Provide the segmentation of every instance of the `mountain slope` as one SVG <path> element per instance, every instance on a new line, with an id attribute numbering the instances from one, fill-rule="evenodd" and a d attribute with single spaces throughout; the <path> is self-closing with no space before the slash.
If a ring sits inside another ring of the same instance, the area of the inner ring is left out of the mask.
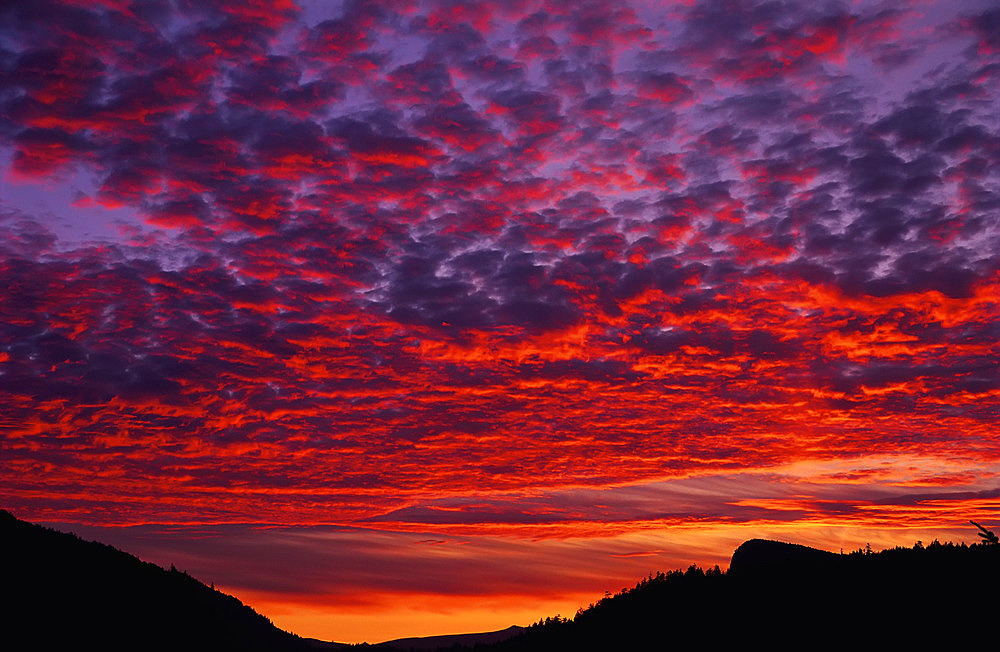
<path id="1" fill-rule="evenodd" d="M 926 648 L 936 646 L 949 649 L 996 644 L 995 622 L 1000 615 L 1000 545 L 963 545 L 941 544 L 841 555 L 781 542 L 751 540 L 736 550 L 729 572 L 696 568 L 650 576 L 638 585 L 580 611 L 572 620 L 555 618 L 534 625 L 522 635 L 482 650 L 521 652 L 540 650 L 626 650 L 713 649 L 754 645 L 767 649 Z"/>
<path id="2" fill-rule="evenodd" d="M 12 606 L 5 613 L 7 635 L 34 641 L 30 649 L 47 649 L 152 650 L 301 651 L 315 649 L 308 641 L 278 629 L 265 618 L 235 598 L 215 590 L 176 570 L 167 571 L 114 548 L 19 520 L 0 509 L 0 539 L 3 545 L 2 573 L 5 601 Z"/>
<path id="3" fill-rule="evenodd" d="M 446 649 L 458 646 L 469 647 L 500 642 L 514 637 L 523 632 L 525 628 L 515 625 L 499 631 L 419 637 L 415 637 L 396 639 L 377 644 L 373 647 L 404 652 Z"/>
<path id="4" fill-rule="evenodd" d="M 840 555 L 782 542 L 750 540 L 735 550 L 729 572 L 695 567 L 651 576 L 630 588 L 579 611 L 573 619 L 549 618 L 504 641 L 511 631 L 392 641 L 372 648 L 465 649 L 501 652 L 694 649 L 757 645 L 772 649 L 912 648 L 945 647 L 949 649 L 995 645 L 995 622 L 1000 613 L 1000 545 L 984 543 L 970 546 L 942 544 Z M 25 649 L 174 650 L 186 652 L 205 650 L 295 652 L 349 647 L 300 638 L 282 631 L 235 598 L 219 592 L 176 570 L 167 571 L 108 546 L 21 521 L 0 509 L 0 540 L 4 554 L 0 574 L 8 608 L 4 613 L 6 637 L 31 640 Z"/>

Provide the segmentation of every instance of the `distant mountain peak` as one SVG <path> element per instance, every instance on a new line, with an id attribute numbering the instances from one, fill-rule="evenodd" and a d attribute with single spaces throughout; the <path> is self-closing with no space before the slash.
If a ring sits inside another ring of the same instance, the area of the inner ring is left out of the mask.
<path id="1" fill-rule="evenodd" d="M 449 648 L 456 646 L 479 646 L 496 643 L 510 639 L 524 632 L 525 628 L 517 625 L 513 625 L 505 629 L 488 632 L 432 636 L 426 637 L 414 637 L 397 639 L 381 643 L 378 647 L 384 647 L 396 650 L 435 650 Z"/>

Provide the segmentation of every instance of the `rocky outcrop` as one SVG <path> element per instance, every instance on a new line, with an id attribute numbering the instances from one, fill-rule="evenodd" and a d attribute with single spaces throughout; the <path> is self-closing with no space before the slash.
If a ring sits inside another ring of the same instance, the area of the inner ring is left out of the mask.
<path id="1" fill-rule="evenodd" d="M 802 545 L 763 539 L 752 539 L 743 543 L 735 550 L 731 559 L 729 572 L 733 577 L 750 574 L 791 572 L 798 568 L 808 568 L 812 570 L 829 568 L 840 559 L 840 555 Z"/>

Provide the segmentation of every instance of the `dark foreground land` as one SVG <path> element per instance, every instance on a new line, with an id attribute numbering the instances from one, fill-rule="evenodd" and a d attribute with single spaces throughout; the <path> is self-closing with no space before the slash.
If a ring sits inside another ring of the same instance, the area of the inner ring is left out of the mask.
<path id="1" fill-rule="evenodd" d="M 177 569 L 167 570 L 106 545 L 18 520 L 6 511 L 0 510 L 0 531 L 3 595 L 6 606 L 2 612 L 4 636 L 0 641 L 0 650 L 30 650 L 165 651 L 190 652 L 204 650 L 261 652 L 270 651 L 295 652 L 316 651 L 310 641 L 278 629 L 270 621 L 235 598 L 209 587 Z"/>
<path id="2" fill-rule="evenodd" d="M 425 650 L 440 642 L 449 646 L 440 649 L 520 652 L 542 650 L 804 649 L 997 649 L 1000 638 L 1000 545 L 988 541 L 970 546 L 936 543 L 882 551 L 835 554 L 785 543 L 752 539 L 736 549 L 728 572 L 694 567 L 648 577 L 635 587 L 581 609 L 573 619 L 548 618 L 524 630 L 513 629 L 500 636 L 483 635 L 400 641 L 395 645 L 347 646 L 304 639 L 280 630 L 241 602 L 173 569 L 168 571 L 107 546 L 21 521 L 0 510 L 0 538 L 4 551 L 2 576 L 5 601 L 3 649 L 74 650 L 252 650 L 295 651 L 354 648 Z M 15 640 L 29 643 L 9 646 Z"/>
<path id="3" fill-rule="evenodd" d="M 1000 650 L 1000 545 L 965 545 L 939 544 L 842 555 L 774 541 L 751 540 L 737 548 L 728 572 L 690 568 L 649 577 L 636 586 L 581 610 L 572 620 L 552 619 L 533 626 L 520 636 L 489 648 L 495 651 L 575 650 L 762 649 L 785 650 L 927 650 Z"/>

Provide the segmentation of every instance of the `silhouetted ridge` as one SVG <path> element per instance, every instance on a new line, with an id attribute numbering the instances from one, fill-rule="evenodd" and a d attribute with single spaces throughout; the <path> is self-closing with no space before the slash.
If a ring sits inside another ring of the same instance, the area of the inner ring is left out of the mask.
<path id="1" fill-rule="evenodd" d="M 730 570 L 690 568 L 648 576 L 637 585 L 580 610 L 573 619 L 557 617 L 538 622 L 520 636 L 492 646 L 478 646 L 474 649 L 502 651 L 582 650 L 753 649 L 905 649 L 968 649 L 995 643 L 995 623 L 1000 614 L 1000 545 L 985 543 L 970 546 L 938 543 L 874 552 L 869 549 L 839 555 L 799 545 L 754 539 L 736 549 Z"/>
<path id="2" fill-rule="evenodd" d="M 751 539 L 740 545 L 733 554 L 729 570 L 729 574 L 764 573 L 782 570 L 792 570 L 804 566 L 811 567 L 835 564 L 840 557 L 836 554 L 802 545 L 763 539 Z"/>
<path id="3" fill-rule="evenodd" d="M 10 605 L 5 614 L 7 636 L 33 642 L 23 649 L 52 650 L 96 649 L 103 652 L 122 650 L 168 650 L 187 652 L 200 650 L 239 651 L 297 651 L 315 649 L 309 641 L 277 629 L 265 618 L 235 598 L 208 587 L 182 572 L 165 570 L 112 547 L 18 520 L 6 511 L 0 510 L 0 539 L 3 543 L 3 584 L 5 601 Z"/>
<path id="4" fill-rule="evenodd" d="M 403 652 L 416 651 L 423 651 L 456 648 L 467 648 L 471 646 L 479 646 L 507 640 L 523 632 L 526 628 L 518 626 L 512 626 L 505 629 L 489 632 L 472 633 L 396 639 L 378 644 L 373 647 Z"/>
<path id="5" fill-rule="evenodd" d="M 636 585 L 578 611 L 574 618 L 549 617 L 508 640 L 485 644 L 494 633 L 441 637 L 446 649 L 520 652 L 750 648 L 793 649 L 995 649 L 996 619 L 1000 616 L 1000 544 L 991 531 L 976 523 L 984 542 L 971 545 L 936 542 L 875 552 L 867 549 L 839 555 L 792 544 L 761 540 L 747 541 L 734 552 L 730 572 L 696 567 L 651 575 Z M 168 571 L 108 546 L 21 521 L 0 509 L 0 533 L 4 554 L 2 572 L 7 638 L 30 642 L 15 649 L 5 639 L 3 649 L 74 650 L 143 650 L 189 652 L 203 650 L 292 652 L 345 646 L 302 639 L 282 631 L 241 602 L 175 570 Z M 412 639 L 395 642 L 422 646 L 426 642 Z"/>

